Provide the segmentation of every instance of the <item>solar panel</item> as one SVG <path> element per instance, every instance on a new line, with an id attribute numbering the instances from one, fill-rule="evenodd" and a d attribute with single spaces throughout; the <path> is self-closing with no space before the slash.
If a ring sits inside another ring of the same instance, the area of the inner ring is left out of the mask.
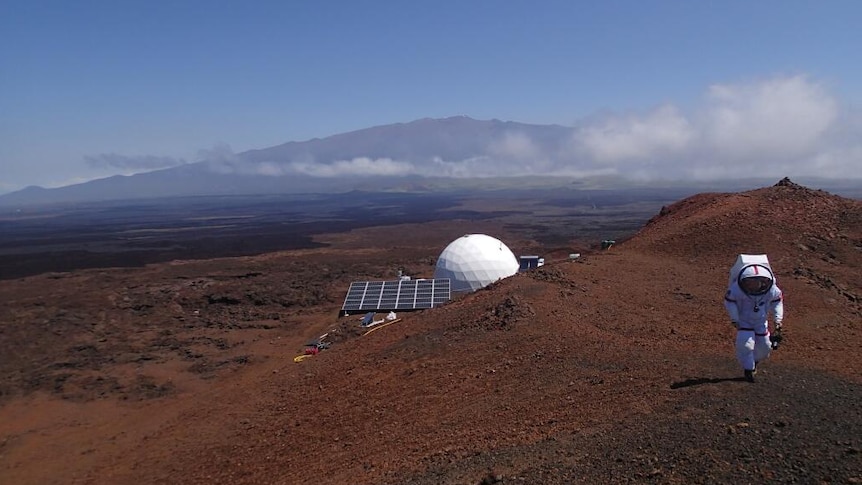
<path id="1" fill-rule="evenodd" d="M 360 281 L 351 283 L 341 311 L 342 316 L 349 313 L 395 311 L 426 309 L 442 305 L 451 299 L 450 279 L 446 278 L 441 279 L 426 279 L 383 281 Z"/>

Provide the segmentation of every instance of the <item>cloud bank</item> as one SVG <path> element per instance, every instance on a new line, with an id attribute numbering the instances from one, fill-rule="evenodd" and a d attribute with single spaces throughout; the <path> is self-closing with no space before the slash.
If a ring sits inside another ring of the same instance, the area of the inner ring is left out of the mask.
<path id="1" fill-rule="evenodd" d="M 792 176 L 859 177 L 856 167 L 862 166 L 862 126 L 859 115 L 846 108 L 820 84 L 802 75 L 769 79 L 745 84 L 717 84 L 709 87 L 699 106 L 687 114 L 674 105 L 663 105 L 647 113 L 615 115 L 586 123 L 574 131 L 566 152 L 558 158 L 567 162 L 556 167 L 563 173 L 570 167 L 604 167 L 610 173 L 648 179 L 696 179 Z"/>
<path id="2" fill-rule="evenodd" d="M 715 84 L 708 88 L 697 105 L 687 111 L 672 104 L 665 104 L 645 112 L 611 114 L 582 121 L 560 140 L 535 139 L 526 133 L 511 131 L 496 138 L 482 151 L 453 160 L 437 156 L 420 160 L 400 160 L 362 156 L 343 160 L 316 161 L 310 158 L 252 163 L 243 161 L 223 147 L 205 155 L 212 168 L 217 172 L 268 175 L 302 175 L 318 177 L 398 176 L 411 175 L 454 177 L 473 177 L 547 175 L 575 176 L 616 175 L 637 179 L 694 179 L 815 176 L 831 178 L 859 178 L 862 165 L 862 115 L 840 102 L 825 86 L 803 75 L 778 77 L 739 84 Z"/>

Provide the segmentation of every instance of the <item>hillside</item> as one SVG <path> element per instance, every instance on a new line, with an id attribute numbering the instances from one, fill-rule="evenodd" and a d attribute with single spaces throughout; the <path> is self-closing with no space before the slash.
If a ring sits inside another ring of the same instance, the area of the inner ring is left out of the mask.
<path id="1" fill-rule="evenodd" d="M 0 282 L 3 352 L 0 406 L 0 474 L 14 483 L 197 483 L 465 484 L 862 482 L 862 356 L 857 352 L 862 340 L 862 203 L 783 181 L 774 186 L 740 193 L 703 193 L 667 206 L 633 237 L 605 251 L 586 251 L 578 261 L 550 258 L 545 267 L 507 279 L 434 310 L 400 314 L 402 321 L 363 336 L 355 317 L 335 318 L 349 279 L 392 278 L 396 266 L 418 276 L 429 276 L 440 247 L 464 232 L 488 232 L 507 240 L 506 228 L 489 222 L 456 221 L 365 229 L 326 238 L 331 247 L 242 258 L 152 265 L 142 269 L 89 270 Z M 786 296 L 785 342 L 762 367 L 756 384 L 745 383 L 733 357 L 733 331 L 721 305 L 730 266 L 738 253 L 768 253 Z M 299 363 L 292 362 L 307 341 L 325 333 L 338 337 L 330 349 Z M 529 246 L 530 241 L 512 241 L 512 247 Z"/>
<path id="2" fill-rule="evenodd" d="M 719 267 L 727 265 L 725 255 L 743 253 L 768 254 L 781 275 L 791 276 L 833 292 L 843 303 L 849 303 L 862 317 L 862 267 L 859 262 L 862 249 L 862 213 L 859 200 L 837 197 L 821 190 L 811 190 L 785 178 L 772 187 L 732 194 L 702 194 L 685 199 L 665 208 L 644 227 L 627 246 L 632 249 L 687 259 L 698 264 L 715 261 Z"/>

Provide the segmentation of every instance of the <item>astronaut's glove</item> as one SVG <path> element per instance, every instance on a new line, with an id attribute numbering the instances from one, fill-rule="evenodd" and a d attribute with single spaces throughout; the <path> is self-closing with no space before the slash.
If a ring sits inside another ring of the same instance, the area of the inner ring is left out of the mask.
<path id="1" fill-rule="evenodd" d="M 783 339 L 783 335 L 779 332 L 777 330 L 775 334 L 770 336 L 770 340 L 772 349 L 774 350 L 778 349 Z"/>
<path id="2" fill-rule="evenodd" d="M 770 336 L 771 344 L 772 349 L 774 350 L 778 349 L 783 339 L 782 328 L 782 324 L 780 321 L 776 321 L 774 325 L 774 333 Z"/>

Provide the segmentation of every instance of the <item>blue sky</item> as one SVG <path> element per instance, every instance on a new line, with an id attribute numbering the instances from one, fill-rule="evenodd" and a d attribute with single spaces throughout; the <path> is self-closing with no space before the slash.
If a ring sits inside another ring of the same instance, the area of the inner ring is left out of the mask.
<path id="1" fill-rule="evenodd" d="M 635 160 L 645 150 L 683 159 L 715 150 L 743 161 L 765 150 L 776 160 L 774 170 L 810 172 L 812 163 L 828 175 L 858 177 L 862 161 L 862 65 L 860 61 L 862 2 L 856 1 L 446 1 L 78 1 L 0 0 L 0 193 L 30 185 L 57 186 L 104 176 L 199 160 L 212 147 L 229 146 L 234 153 L 384 124 L 464 114 L 474 118 L 584 127 L 581 151 L 604 161 Z"/>

